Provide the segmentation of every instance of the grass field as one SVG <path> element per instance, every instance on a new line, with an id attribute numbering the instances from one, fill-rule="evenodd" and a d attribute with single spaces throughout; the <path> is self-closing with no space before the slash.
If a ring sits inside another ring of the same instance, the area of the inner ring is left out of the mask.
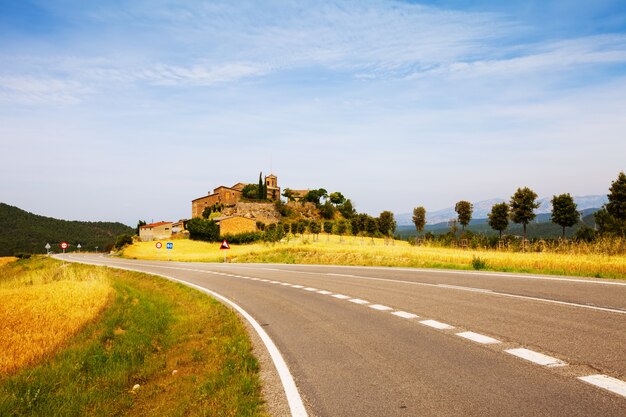
<path id="1" fill-rule="evenodd" d="M 251 346 L 242 323 L 234 313 L 206 295 L 163 279 L 135 273 L 60 262 L 44 258 L 8 263 L 0 268 L 0 294 L 3 308 L 0 312 L 0 322 L 20 337 L 13 337 L 14 354 L 32 348 L 40 332 L 47 332 L 46 327 L 61 326 L 64 321 L 71 321 L 74 334 L 57 334 L 56 344 L 45 352 L 20 364 L 0 371 L 0 416 L 7 416 L 237 416 L 266 416 L 261 396 L 257 362 L 251 353 Z M 99 299 L 104 306 L 85 315 L 82 325 L 66 319 L 84 308 L 72 298 L 61 299 L 63 295 L 42 298 L 41 293 L 59 292 L 58 284 L 100 284 L 104 289 L 80 287 L 84 299 Z M 15 324 L 21 314 L 29 315 L 30 320 Z"/>
<path id="2" fill-rule="evenodd" d="M 477 268 L 496 271 L 520 272 L 626 279 L 626 255 L 568 254 L 542 252 L 519 252 L 447 248 L 423 246 L 412 246 L 403 241 L 386 242 L 380 239 L 344 237 L 342 242 L 339 236 L 320 236 L 317 242 L 309 237 L 293 239 L 287 242 L 273 244 L 261 243 L 246 245 L 232 245 L 229 251 L 220 251 L 218 243 L 210 243 L 187 240 L 174 240 L 174 250 L 156 249 L 154 242 L 135 243 L 124 250 L 123 256 L 130 258 L 161 260 L 223 262 L 225 256 L 232 262 L 288 263 L 415 267 L 426 268 L 473 269 Z"/>

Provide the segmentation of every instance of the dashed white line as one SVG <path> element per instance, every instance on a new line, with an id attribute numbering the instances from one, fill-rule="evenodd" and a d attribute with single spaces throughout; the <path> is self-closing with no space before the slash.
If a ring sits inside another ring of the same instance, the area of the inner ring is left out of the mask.
<path id="1" fill-rule="evenodd" d="M 270 283 L 275 284 L 280 284 L 280 282 L 278 281 L 270 281 Z"/>
<path id="2" fill-rule="evenodd" d="M 415 315 L 415 314 L 403 311 L 396 311 L 391 313 L 392 314 L 402 318 L 411 319 L 417 318 L 420 316 Z"/>
<path id="3" fill-rule="evenodd" d="M 324 295 L 328 295 L 332 294 L 332 292 L 325 290 L 318 290 L 320 291 L 316 291 L 320 294 Z"/>
<path id="4" fill-rule="evenodd" d="M 626 382 L 620 380 L 615 378 L 604 375 L 598 374 L 596 375 L 591 375 L 582 377 L 578 377 L 578 379 L 598 387 L 609 391 L 619 395 L 626 398 Z"/>
<path id="5" fill-rule="evenodd" d="M 444 323 L 434 320 L 424 320 L 419 322 L 421 323 L 421 324 L 441 330 L 453 329 L 454 327 L 448 324 Z"/>
<path id="6" fill-rule="evenodd" d="M 310 287 L 308 287 L 303 289 L 306 290 L 304 291 L 315 292 L 319 290 L 316 288 Z"/>
<path id="7" fill-rule="evenodd" d="M 377 304 L 373 304 L 369 306 L 370 308 L 381 311 L 385 311 L 392 310 L 392 308 L 384 305 Z"/>
<path id="8" fill-rule="evenodd" d="M 368 301 L 356 298 L 355 298 L 347 300 L 353 303 L 362 305 L 366 304 L 370 304 L 369 303 Z"/>
<path id="9" fill-rule="evenodd" d="M 293 284 L 287 283 L 283 283 L 280 285 L 285 286 L 290 286 Z"/>
<path id="10" fill-rule="evenodd" d="M 292 288 L 301 289 L 305 287 L 302 285 L 291 285 Z"/>
<path id="11" fill-rule="evenodd" d="M 563 361 L 556 358 L 551 357 L 538 352 L 523 348 L 517 348 L 505 350 L 505 352 L 528 361 L 535 363 L 539 365 L 550 367 L 556 367 L 565 366 L 568 364 Z"/>
<path id="12" fill-rule="evenodd" d="M 465 332 L 461 332 L 456 334 L 456 335 L 478 343 L 485 344 L 493 344 L 502 343 L 498 340 L 478 333 L 467 331 Z"/>
<path id="13" fill-rule="evenodd" d="M 338 299 L 342 299 L 343 300 L 351 298 L 351 297 L 346 295 L 340 294 L 335 294 L 331 296 Z"/>

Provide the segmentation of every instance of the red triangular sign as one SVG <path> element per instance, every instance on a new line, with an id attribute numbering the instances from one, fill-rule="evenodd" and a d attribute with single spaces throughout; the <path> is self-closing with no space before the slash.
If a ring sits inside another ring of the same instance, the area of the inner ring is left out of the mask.
<path id="1" fill-rule="evenodd" d="M 225 240 L 224 239 L 221 245 L 220 249 L 230 249 L 230 247 L 227 241 Z"/>

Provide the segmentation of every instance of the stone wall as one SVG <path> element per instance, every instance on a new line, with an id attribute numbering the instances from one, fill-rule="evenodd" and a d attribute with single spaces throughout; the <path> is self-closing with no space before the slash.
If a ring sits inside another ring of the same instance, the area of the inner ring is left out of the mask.
<path id="1" fill-rule="evenodd" d="M 275 208 L 274 203 L 260 203 L 238 202 L 234 207 L 225 207 L 222 212 L 222 216 L 240 216 L 262 222 L 266 224 L 276 223 L 280 221 L 281 217 L 277 210 Z"/>

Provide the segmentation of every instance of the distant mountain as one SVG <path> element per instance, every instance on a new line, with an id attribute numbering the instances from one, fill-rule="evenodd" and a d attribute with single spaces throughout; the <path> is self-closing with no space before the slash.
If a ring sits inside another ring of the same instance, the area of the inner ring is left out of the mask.
<path id="1" fill-rule="evenodd" d="M 117 222 L 90 222 L 61 220 L 33 214 L 0 202 L 0 256 L 10 256 L 20 252 L 29 253 L 46 253 L 45 246 L 49 242 L 53 251 L 60 252 L 59 245 L 62 241 L 70 244 L 69 251 L 76 251 L 76 245 L 81 244 L 83 250 L 93 251 L 97 245 L 101 251 L 114 243 L 117 236 L 121 234 L 135 234 L 135 229 Z"/>
<path id="2" fill-rule="evenodd" d="M 573 197 L 579 211 L 595 208 L 601 208 L 608 200 L 607 195 L 594 195 L 590 196 L 585 196 Z M 474 208 L 472 218 L 475 219 L 486 219 L 493 205 L 499 203 L 507 201 L 501 198 L 493 198 L 495 199 L 486 200 L 473 203 Z M 431 212 L 427 212 L 427 224 L 430 225 L 447 222 L 451 219 L 458 217 L 453 207 L 447 208 Z M 552 209 L 551 201 L 552 197 L 545 197 L 538 200 L 540 207 L 534 212 L 538 214 L 550 214 Z M 412 225 L 412 213 L 402 213 L 396 215 L 395 218 L 399 226 Z"/>

